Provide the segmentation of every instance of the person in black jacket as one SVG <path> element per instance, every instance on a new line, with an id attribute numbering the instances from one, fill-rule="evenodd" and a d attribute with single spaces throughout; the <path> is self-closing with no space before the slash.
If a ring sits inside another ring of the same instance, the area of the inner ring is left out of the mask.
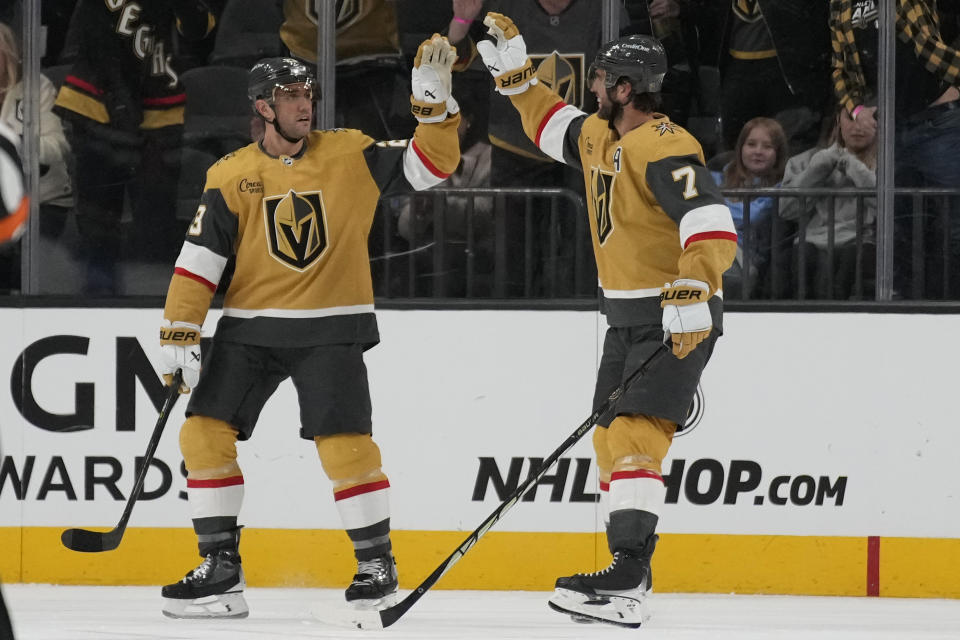
<path id="1" fill-rule="evenodd" d="M 170 36 L 175 26 L 185 38 L 204 38 L 212 29 L 215 23 L 203 0 L 158 0 L 151 2 L 80 0 L 74 15 L 81 38 L 78 55 L 57 96 L 55 112 L 71 125 L 69 138 L 75 159 L 75 187 L 78 225 L 87 270 L 85 294 L 118 294 L 116 267 L 123 246 L 140 259 L 168 262 L 175 256 L 184 225 L 177 225 L 174 215 L 184 111 L 186 96 L 172 63 Z M 129 242 L 122 236 L 120 223 L 129 190 L 135 232 Z"/>
<path id="2" fill-rule="evenodd" d="M 701 31 L 721 33 L 717 61 L 704 61 L 719 66 L 721 75 L 721 115 L 722 137 L 726 148 L 732 149 L 744 124 L 755 116 L 774 117 L 783 125 L 793 146 L 804 149 L 816 144 L 822 118 L 829 111 L 830 41 L 828 22 L 829 3 L 818 0 L 694 0 L 700 4 L 705 23 Z"/>

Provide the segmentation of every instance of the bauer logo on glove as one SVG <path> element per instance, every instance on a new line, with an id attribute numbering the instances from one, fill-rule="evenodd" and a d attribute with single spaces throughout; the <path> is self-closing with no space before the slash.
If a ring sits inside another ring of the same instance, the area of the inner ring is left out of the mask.
<path id="1" fill-rule="evenodd" d="M 527 56 L 525 43 L 516 26 L 508 16 L 494 12 L 489 12 L 483 22 L 495 42 L 484 40 L 477 43 L 477 48 L 487 68 L 494 77 L 497 91 L 503 95 L 512 95 L 522 93 L 530 86 L 537 83 L 536 72 L 532 62 Z"/>
<path id="2" fill-rule="evenodd" d="M 163 324 L 160 329 L 160 341 L 161 371 L 167 385 L 172 384 L 174 373 L 179 369 L 182 373 L 182 379 L 180 387 L 180 393 L 187 393 L 198 384 L 201 366 L 201 326 L 185 322 L 169 322 Z"/>
<path id="3" fill-rule="evenodd" d="M 709 286 L 703 282 L 691 279 L 679 279 L 671 283 L 665 284 L 660 295 L 660 303 L 663 310 L 662 327 L 672 346 L 672 352 L 679 359 L 683 359 L 708 337 L 712 328 L 712 316 L 707 301 L 709 294 Z"/>

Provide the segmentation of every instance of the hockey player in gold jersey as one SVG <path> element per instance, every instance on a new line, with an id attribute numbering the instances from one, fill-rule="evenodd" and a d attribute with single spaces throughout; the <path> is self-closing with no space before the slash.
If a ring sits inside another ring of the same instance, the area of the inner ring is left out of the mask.
<path id="1" fill-rule="evenodd" d="M 187 493 L 203 562 L 180 581 L 162 588 L 165 615 L 178 618 L 243 617 L 247 615 L 237 522 L 245 482 L 237 461 L 236 442 L 249 439 L 262 407 L 283 379 L 291 378 L 300 399 L 301 437 L 314 441 L 344 527 L 353 545 L 358 567 L 345 599 L 361 607 L 382 607 L 396 598 L 398 580 L 391 547 L 387 477 L 381 469 L 381 452 L 372 437 L 371 406 L 363 352 L 379 342 L 366 241 L 380 195 L 434 186 L 454 171 L 459 161 L 457 134 L 459 109 L 451 94 L 450 70 L 456 51 L 437 34 L 420 46 L 412 74 L 412 111 L 419 122 L 412 140 L 377 142 L 358 130 L 311 131 L 314 92 L 318 90 L 307 67 L 291 57 L 261 60 L 249 72 L 249 93 L 255 111 L 266 123 L 264 139 L 222 158 L 208 171 L 205 189 L 176 264 L 168 291 L 160 335 L 162 369 L 169 383 L 177 369 L 182 372 L 182 392 L 193 391 L 179 439 L 187 473 Z M 200 354 L 201 327 L 229 257 L 235 256 L 235 266 L 209 353 Z"/>
<path id="2" fill-rule="evenodd" d="M 700 377 L 722 329 L 722 275 L 733 262 L 737 239 L 730 212 L 705 166 L 701 147 L 691 135 L 656 111 L 667 62 L 661 43 L 648 36 L 629 36 L 602 46 L 590 70 L 590 88 L 598 98 L 599 113 L 588 116 L 537 82 L 521 36 L 509 17 L 491 12 L 483 20 L 494 40 L 476 45 L 496 82 L 496 90 L 509 97 L 520 113 L 526 134 L 550 157 L 582 169 L 588 198 L 589 219 L 601 290 L 601 307 L 608 324 L 595 390 L 595 405 L 605 399 L 666 340 L 674 353 L 654 360 L 647 373 L 629 388 L 599 421 L 593 437 L 612 564 L 600 572 L 559 578 L 549 606 L 584 622 L 593 620 L 631 627 L 640 626 L 646 616 L 646 596 L 652 586 L 650 562 L 658 537 L 655 532 L 665 495 L 661 466 L 679 423 L 686 419 Z"/>

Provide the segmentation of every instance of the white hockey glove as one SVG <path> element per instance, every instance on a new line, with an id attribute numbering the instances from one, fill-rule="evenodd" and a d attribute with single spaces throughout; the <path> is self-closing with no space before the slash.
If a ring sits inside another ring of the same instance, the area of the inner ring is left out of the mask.
<path id="1" fill-rule="evenodd" d="M 709 336 L 713 323 L 707 300 L 709 296 L 709 286 L 703 282 L 691 279 L 679 279 L 670 284 L 665 284 L 660 295 L 660 303 L 663 310 L 662 325 L 665 335 L 665 342 L 668 335 L 672 343 L 672 352 L 678 359 L 682 359 L 695 349 L 697 345 Z"/>
<path id="2" fill-rule="evenodd" d="M 201 353 L 200 346 L 201 328 L 197 325 L 185 322 L 165 322 L 160 328 L 161 360 L 161 369 L 166 385 L 172 384 L 173 374 L 179 369 L 182 373 L 182 380 L 179 393 L 186 394 L 198 383 L 201 367 Z"/>
<path id="3" fill-rule="evenodd" d="M 488 33 L 495 38 L 496 44 L 485 39 L 477 43 L 477 48 L 487 68 L 494 77 L 497 91 L 505 96 L 524 92 L 530 86 L 537 83 L 536 72 L 531 61 L 527 56 L 525 43 L 517 28 L 508 16 L 490 11 L 483 20 L 483 24 L 488 27 Z"/>
<path id="4" fill-rule="evenodd" d="M 427 123 L 442 122 L 449 115 L 459 112 L 459 106 L 451 94 L 451 68 L 457 58 L 456 50 L 445 37 L 435 34 L 419 46 L 412 71 L 412 86 L 411 111 L 418 121 Z"/>

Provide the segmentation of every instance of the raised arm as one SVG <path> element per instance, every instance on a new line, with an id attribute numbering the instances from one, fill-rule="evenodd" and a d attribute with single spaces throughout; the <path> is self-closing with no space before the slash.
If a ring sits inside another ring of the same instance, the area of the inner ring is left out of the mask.
<path id="1" fill-rule="evenodd" d="M 541 150 L 555 160 L 582 169 L 578 145 L 580 131 L 587 114 L 564 102 L 557 93 L 538 83 L 532 62 L 527 56 L 525 43 L 516 26 L 509 17 L 490 11 L 483 21 L 494 41 L 483 40 L 476 45 L 486 67 L 493 77 L 496 85 L 496 91 L 509 97 L 515 108 L 519 111 L 525 133 Z"/>
<path id="2" fill-rule="evenodd" d="M 438 185 L 455 171 L 460 161 L 460 151 L 457 131 L 460 121 L 459 106 L 451 93 L 451 68 L 456 58 L 456 51 L 445 37 L 435 34 L 419 46 L 412 71 L 411 84 L 411 111 L 418 121 L 412 140 L 384 141 L 369 145 L 364 152 L 369 169 L 382 194 L 404 191 L 425 189 Z"/>

